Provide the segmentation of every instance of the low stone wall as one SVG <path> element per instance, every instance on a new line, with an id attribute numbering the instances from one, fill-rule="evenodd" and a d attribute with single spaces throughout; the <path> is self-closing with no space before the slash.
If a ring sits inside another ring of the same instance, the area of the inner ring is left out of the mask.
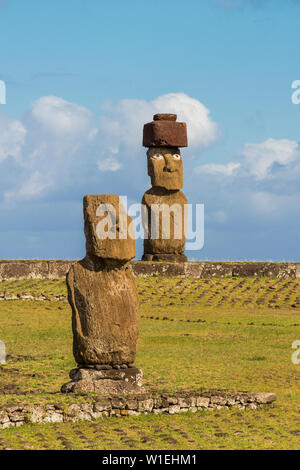
<path id="1" fill-rule="evenodd" d="M 147 414 L 151 413 L 158 414 L 176 414 L 189 411 L 194 412 L 201 410 L 209 410 L 234 407 L 244 410 L 249 409 L 255 409 L 270 405 L 277 399 L 274 393 L 250 393 L 241 392 L 233 394 L 234 393 L 212 392 L 202 392 L 200 395 L 195 392 L 185 393 L 178 393 L 173 396 L 166 394 L 147 394 L 125 398 L 123 397 L 98 397 L 89 402 L 81 403 L 75 403 L 67 405 L 59 404 L 32 405 L 26 404 L 19 404 L 0 408 L 0 429 L 4 429 L 10 427 L 17 427 L 29 423 L 42 423 L 75 422 L 81 420 L 86 420 L 90 421 L 101 418 L 112 416 L 136 416 L 142 413 Z"/>
<path id="2" fill-rule="evenodd" d="M 210 278 L 215 277 L 246 277 L 263 276 L 273 278 L 300 278 L 300 263 L 250 262 L 197 262 L 175 263 L 133 261 L 131 264 L 133 272 L 137 276 L 153 276 L 160 275 L 170 277 Z M 0 281 L 9 280 L 42 279 L 60 279 L 65 278 L 66 273 L 70 267 L 77 260 L 0 260 Z"/>
<path id="3" fill-rule="evenodd" d="M 65 278 L 66 273 L 70 267 L 76 260 L 71 261 L 57 260 L 0 260 L 0 281 L 9 280 L 41 279 L 60 279 Z"/>
<path id="4" fill-rule="evenodd" d="M 47 296 L 43 294 L 36 296 L 34 296 L 30 294 L 14 294 L 0 293 L 0 301 L 20 300 L 33 301 L 49 301 L 54 302 L 58 301 L 67 302 L 67 295 L 65 295 Z"/>
<path id="5" fill-rule="evenodd" d="M 300 263 L 282 263 L 260 262 L 197 262 L 175 263 L 167 263 L 134 261 L 132 264 L 133 273 L 137 276 L 147 276 L 160 275 L 172 277 L 210 278 L 217 277 L 247 277 L 264 276 L 272 278 L 300 278 Z"/>

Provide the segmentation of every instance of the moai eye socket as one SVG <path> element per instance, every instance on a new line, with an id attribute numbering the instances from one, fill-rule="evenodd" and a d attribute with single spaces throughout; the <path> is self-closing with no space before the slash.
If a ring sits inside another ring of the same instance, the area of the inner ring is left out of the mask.
<path id="1" fill-rule="evenodd" d="M 173 154 L 173 159 L 176 160 L 180 160 L 181 159 L 181 155 L 179 154 Z"/>
<path id="2" fill-rule="evenodd" d="M 159 154 L 154 154 L 152 157 L 152 159 L 157 160 L 162 160 L 164 158 L 163 155 Z"/>

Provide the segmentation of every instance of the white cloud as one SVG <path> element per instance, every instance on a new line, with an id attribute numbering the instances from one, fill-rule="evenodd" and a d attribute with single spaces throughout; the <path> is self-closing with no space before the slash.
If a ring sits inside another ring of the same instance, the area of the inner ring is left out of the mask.
<path id="1" fill-rule="evenodd" d="M 119 101 L 114 105 L 107 103 L 103 107 L 103 113 L 99 127 L 95 127 L 92 114 L 88 109 L 54 96 L 43 97 L 34 102 L 31 113 L 23 120 L 10 120 L 4 117 L 0 117 L 0 163 L 10 155 L 14 157 L 17 167 L 16 177 L 10 178 L 2 195 L 6 202 L 40 197 L 54 189 L 69 191 L 84 178 L 95 178 L 97 171 L 104 184 L 108 173 L 113 173 L 116 181 L 118 172 L 136 164 L 133 160 L 145 155 L 145 151 L 142 147 L 142 136 L 143 124 L 150 121 L 155 113 L 162 112 L 177 113 L 179 121 L 187 121 L 189 144 L 193 150 L 205 147 L 217 140 L 219 132 L 218 125 L 211 119 L 209 110 L 199 101 L 182 93 L 170 93 L 149 101 L 128 99 Z M 272 188 L 264 188 L 259 192 L 255 184 L 276 181 L 292 190 L 296 191 L 296 177 L 300 172 L 300 150 L 298 142 L 286 139 L 269 139 L 259 143 L 246 143 L 235 160 L 228 163 L 210 163 L 199 166 L 194 169 L 198 179 L 193 190 L 198 191 L 200 177 L 209 184 L 212 178 L 218 177 L 219 184 L 233 179 L 238 189 L 240 177 L 248 179 L 246 185 L 250 194 L 246 198 L 254 209 L 256 204 L 271 214 L 273 205 Z M 227 211 L 215 209 L 215 221 L 225 223 L 230 218 Z M 126 175 L 120 172 L 120 188 Z M 142 167 L 138 165 L 137 170 L 142 175 Z M 187 166 L 192 164 L 186 159 Z"/>
<path id="2" fill-rule="evenodd" d="M 114 172 L 115 171 L 119 170 L 122 166 L 117 159 L 113 158 L 114 157 L 111 157 L 101 160 L 98 161 L 98 166 L 99 170 L 103 172 L 110 171 Z"/>
<path id="3" fill-rule="evenodd" d="M 246 143 L 241 153 L 244 158 L 243 165 L 248 173 L 253 176 L 258 180 L 262 180 L 273 176 L 273 168 L 275 164 L 286 167 L 300 158 L 300 150 L 298 142 L 285 139 L 278 140 L 270 138 L 260 144 L 252 143 Z"/>
<path id="4" fill-rule="evenodd" d="M 176 113 L 178 116 L 178 121 L 183 121 L 187 123 L 189 145 L 193 147 L 193 148 L 206 147 L 213 143 L 219 137 L 219 126 L 210 118 L 210 110 L 198 100 L 190 97 L 183 93 L 169 93 L 171 94 L 162 95 L 152 102 L 155 107 L 155 112 L 165 112 Z"/>
<path id="5" fill-rule="evenodd" d="M 202 165 L 195 168 L 196 174 L 218 175 L 226 177 L 239 176 L 246 176 L 251 177 L 258 181 L 274 178 L 282 173 L 281 169 L 294 171 L 296 163 L 300 163 L 300 147 L 298 142 L 286 139 L 274 139 L 270 138 L 260 143 L 246 143 L 238 155 L 239 161 L 220 164 L 211 163 Z"/>
<path id="6" fill-rule="evenodd" d="M 251 193 L 249 193 L 248 198 L 249 208 L 252 212 L 265 217 L 267 216 L 274 219 L 281 219 L 285 217 L 289 218 L 291 216 L 295 219 L 295 215 L 299 213 L 300 194 L 293 194 L 289 195 L 285 194 L 277 194 L 273 192 L 263 191 L 254 191 Z"/>
<path id="7" fill-rule="evenodd" d="M 20 121 L 16 120 L 11 120 L 4 118 L 2 115 L 0 118 L 0 163 L 5 160 L 9 155 L 17 159 L 20 157 L 21 150 L 25 142 L 26 134 L 26 129 Z"/>
<path id="8" fill-rule="evenodd" d="M 267 223 L 276 225 L 283 222 L 283 226 L 275 229 L 284 232 L 284 223 L 296 227 L 299 213 L 300 201 L 300 190 L 298 181 L 300 177 L 300 147 L 298 142 L 293 140 L 270 138 L 262 142 L 256 143 L 246 143 L 233 161 L 226 164 L 218 164 L 210 163 L 199 166 L 194 170 L 197 177 L 195 181 L 195 188 L 200 188 L 208 215 L 208 223 L 218 222 L 229 229 L 233 227 L 242 233 L 248 225 L 250 232 L 257 224 L 260 228 Z M 196 196 L 198 191 L 194 189 Z"/>
<path id="9" fill-rule="evenodd" d="M 91 143 L 97 135 L 97 129 L 92 127 L 92 113 L 83 107 L 54 96 L 44 96 L 33 103 L 31 113 L 25 116 L 26 128 L 21 121 L 11 121 L 1 126 L 2 122 L 0 120 L 0 162 L 10 154 L 17 160 L 21 174 L 21 178 L 16 178 L 14 187 L 5 192 L 4 201 L 13 201 L 23 199 L 35 198 L 42 195 L 48 190 L 71 181 L 75 171 L 79 173 L 82 168 L 73 168 L 84 154 L 84 147 Z"/>
<path id="10" fill-rule="evenodd" d="M 171 93 L 160 96 L 149 102 L 142 100 L 128 99 L 124 99 L 115 104 L 111 103 L 106 103 L 104 107 L 105 114 L 102 118 L 100 124 L 100 130 L 105 136 L 107 145 L 111 145 L 111 151 L 115 151 L 124 150 L 134 154 L 141 149 L 143 124 L 152 120 L 154 114 L 159 113 L 174 113 L 178 116 L 177 120 L 186 122 L 188 131 L 188 142 L 194 149 L 208 146 L 216 140 L 219 134 L 219 129 L 217 124 L 211 119 L 209 109 L 204 106 L 200 101 L 189 96 L 183 93 Z"/>
<path id="11" fill-rule="evenodd" d="M 0 115 L 0 176 L 1 180 L 0 209 L 6 214 L 12 214 L 11 206 L 14 202 L 25 228 L 31 228 L 36 222 L 51 229 L 52 220 L 59 226 L 74 216 L 74 234 L 78 233 L 77 228 L 81 210 L 78 203 L 78 212 L 67 211 L 61 201 L 79 200 L 85 191 L 101 191 L 127 195 L 133 200 L 140 197 L 148 182 L 145 151 L 142 146 L 142 136 L 143 124 L 150 121 L 156 112 L 176 112 L 179 120 L 187 122 L 190 150 L 205 148 L 218 138 L 218 126 L 211 118 L 209 110 L 200 102 L 182 93 L 162 95 L 149 102 L 141 100 L 121 100 L 114 105 L 108 103 L 104 106 L 100 125 L 96 128 L 92 113 L 85 108 L 56 97 L 42 97 L 33 104 L 32 111 L 19 120 L 11 120 Z M 184 150 L 186 190 L 190 203 L 205 203 L 205 216 L 207 223 L 207 243 L 209 256 L 229 256 L 226 251 L 231 243 L 234 253 L 248 253 L 250 241 L 265 237 L 265 228 L 270 232 L 270 238 L 263 244 L 257 243 L 252 251 L 255 255 L 260 248 L 263 258 L 271 243 L 273 234 L 282 233 L 280 250 L 292 231 L 299 230 L 300 191 L 298 182 L 300 177 L 300 149 L 297 141 L 271 138 L 262 142 L 245 144 L 233 160 L 225 163 L 209 163 L 199 166 L 192 171 L 193 161 Z M 37 207 L 47 203 L 53 218 L 49 220 L 48 211 L 37 216 Z M 9 225 L 12 220 L 8 218 L 2 224 Z M 22 206 L 24 200 L 31 201 Z M 214 236 L 217 241 L 212 245 Z"/>
<path id="12" fill-rule="evenodd" d="M 92 113 L 84 107 L 67 101 L 61 98 L 54 96 L 46 96 L 34 101 L 32 108 L 32 117 L 49 132 L 59 137 L 64 137 L 73 136 L 87 132 L 90 126 L 92 117 Z"/>
<path id="13" fill-rule="evenodd" d="M 195 172 L 198 174 L 206 174 L 215 175 L 232 176 L 240 167 L 240 163 L 235 163 L 231 162 L 227 164 L 213 164 L 215 163 L 202 165 L 195 168 Z"/>
<path id="14" fill-rule="evenodd" d="M 152 120 L 154 114 L 159 112 L 176 113 L 179 121 L 187 121 L 189 145 L 194 149 L 208 146 L 218 137 L 218 125 L 211 119 L 209 110 L 199 101 L 183 93 L 169 93 L 148 102 L 143 100 L 123 99 L 114 104 L 108 103 L 103 105 L 103 111 L 99 126 L 95 127 L 93 115 L 87 108 L 55 96 L 44 96 L 33 102 L 31 111 L 20 121 L 0 120 L 0 163 L 11 154 L 16 160 L 18 165 L 18 177 L 13 180 L 13 187 L 6 188 L 4 196 L 5 201 L 15 201 L 26 198 L 38 198 L 54 188 L 61 188 L 65 191 L 74 184 L 74 180 L 81 181 L 82 172 L 90 170 L 92 178 L 98 172 L 104 173 L 111 172 L 115 173 L 128 166 L 132 160 L 138 158 L 138 153 L 146 155 L 142 145 L 143 124 Z"/>
<path id="15" fill-rule="evenodd" d="M 39 195 L 48 187 L 50 186 L 50 182 L 45 179 L 45 175 L 42 175 L 39 171 L 35 171 L 29 176 L 27 180 L 22 183 L 19 189 L 11 191 L 7 191 L 4 195 L 4 199 L 6 202 L 25 199 L 30 199 Z"/>

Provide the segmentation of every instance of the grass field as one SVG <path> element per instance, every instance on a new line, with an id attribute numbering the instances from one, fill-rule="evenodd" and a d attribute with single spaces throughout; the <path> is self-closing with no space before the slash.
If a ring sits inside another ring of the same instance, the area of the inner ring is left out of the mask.
<path id="1" fill-rule="evenodd" d="M 168 392 L 206 388 L 275 392 L 278 398 L 274 406 L 263 410 L 247 411 L 228 409 L 176 415 L 148 416 L 103 419 L 92 423 L 85 422 L 42 425 L 30 425 L 0 431 L 0 448 L 27 449 L 216 449 L 294 449 L 300 448 L 300 386 L 300 366 L 291 362 L 293 340 L 300 340 L 300 280 L 255 278 L 192 279 L 148 277 L 138 279 L 140 298 L 140 339 L 136 365 L 144 370 L 144 386 L 149 389 Z M 0 405 L 17 403 L 64 402 L 85 401 L 85 396 L 66 396 L 59 393 L 60 386 L 68 380 L 68 371 L 75 366 L 72 353 L 71 312 L 68 304 L 62 301 L 50 302 L 51 297 L 67 294 L 64 281 L 36 281 L 0 282 L 0 294 L 31 294 L 36 297 L 43 294 L 50 300 L 43 301 L 8 300 L 0 302 L 0 339 L 7 344 L 8 363 L 0 369 Z"/>

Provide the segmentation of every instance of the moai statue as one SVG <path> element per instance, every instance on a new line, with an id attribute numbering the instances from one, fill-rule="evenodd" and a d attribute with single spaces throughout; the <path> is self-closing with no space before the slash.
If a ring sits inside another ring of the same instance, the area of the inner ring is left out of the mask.
<path id="1" fill-rule="evenodd" d="M 142 200 L 143 214 L 143 224 L 145 232 L 143 261 L 161 261 L 182 262 L 187 261 L 184 251 L 187 217 L 187 199 L 182 191 L 183 185 L 183 165 L 179 147 L 187 147 L 186 123 L 176 121 L 177 114 L 157 114 L 153 116 L 153 121 L 144 125 L 143 136 L 143 147 L 149 147 L 147 152 L 148 174 L 151 179 L 152 188 L 145 192 Z"/>
<path id="2" fill-rule="evenodd" d="M 142 391 L 142 371 L 134 367 L 137 348 L 138 332 L 138 296 L 136 283 L 128 262 L 135 256 L 134 230 L 131 219 L 126 213 L 119 195 L 86 195 L 83 201 L 86 243 L 86 257 L 72 266 L 67 275 L 68 299 L 72 309 L 73 353 L 78 366 L 69 373 L 72 381 L 62 386 L 62 392 L 95 392 L 103 394 L 138 393 Z"/>

